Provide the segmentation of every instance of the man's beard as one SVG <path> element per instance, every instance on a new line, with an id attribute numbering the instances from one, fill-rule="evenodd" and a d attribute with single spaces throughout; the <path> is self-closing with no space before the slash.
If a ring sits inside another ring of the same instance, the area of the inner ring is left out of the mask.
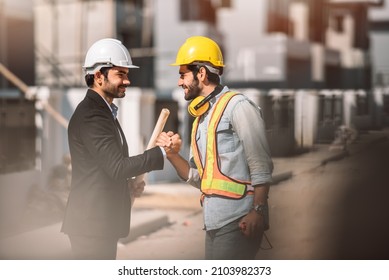
<path id="1" fill-rule="evenodd" d="M 188 91 L 186 95 L 184 96 L 185 100 L 189 101 L 194 99 L 200 95 L 201 91 L 201 90 L 198 85 L 199 85 L 199 81 L 198 80 L 194 80 L 190 85 L 185 88 L 184 87 L 184 91 L 186 88 Z"/>
<path id="2" fill-rule="evenodd" d="M 106 95 L 114 99 L 123 98 L 125 97 L 126 93 L 124 92 L 120 92 L 108 90 L 109 91 L 105 91 Z"/>
<path id="3" fill-rule="evenodd" d="M 117 86 L 113 84 L 108 81 L 107 86 L 105 92 L 107 96 L 109 96 L 112 98 L 124 98 L 126 94 L 125 91 L 120 91 L 121 88 L 125 88 L 124 89 L 128 86 L 124 85 Z"/>

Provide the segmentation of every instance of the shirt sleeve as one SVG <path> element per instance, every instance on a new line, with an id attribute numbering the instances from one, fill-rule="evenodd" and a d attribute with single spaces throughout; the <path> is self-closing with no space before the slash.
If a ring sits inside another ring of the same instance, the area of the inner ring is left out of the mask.
<path id="1" fill-rule="evenodd" d="M 265 123 L 263 119 L 261 109 L 246 97 L 241 98 L 234 100 L 235 96 L 231 101 L 233 108 L 232 107 L 230 118 L 233 128 L 236 132 L 243 146 L 250 172 L 252 185 L 262 184 L 271 182 L 272 178 L 273 164 L 266 136 Z"/>
<path id="2" fill-rule="evenodd" d="M 188 180 L 185 182 L 191 185 L 196 188 L 200 189 L 201 187 L 201 182 L 199 174 L 196 168 L 190 168 L 188 176 Z"/>

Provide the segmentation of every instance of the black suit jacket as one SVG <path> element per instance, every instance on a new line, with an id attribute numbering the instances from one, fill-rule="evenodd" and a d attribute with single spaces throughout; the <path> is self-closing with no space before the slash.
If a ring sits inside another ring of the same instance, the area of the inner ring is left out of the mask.
<path id="1" fill-rule="evenodd" d="M 124 237 L 128 235 L 130 222 L 130 196 L 126 181 L 130 178 L 154 170 L 159 170 L 163 168 L 164 160 L 161 149 L 156 147 L 146 151 L 140 155 L 129 157 L 127 142 L 118 122 L 114 120 L 111 111 L 105 101 L 93 90 L 89 89 L 83 101 L 80 102 L 70 120 L 68 130 L 68 139 L 72 163 L 72 183 L 62 228 L 63 233 L 78 235 L 94 236 Z"/>

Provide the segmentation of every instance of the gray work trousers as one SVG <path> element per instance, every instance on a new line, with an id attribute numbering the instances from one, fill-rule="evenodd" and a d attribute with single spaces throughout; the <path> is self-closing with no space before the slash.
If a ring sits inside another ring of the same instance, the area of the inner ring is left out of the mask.
<path id="1" fill-rule="evenodd" d="M 250 239 L 244 236 L 239 227 L 240 218 L 230 223 L 219 229 L 206 231 L 205 246 L 205 258 L 208 260 L 226 260 L 231 259 L 240 260 L 255 259 L 256 254 L 259 250 L 263 234 L 252 239 Z"/>

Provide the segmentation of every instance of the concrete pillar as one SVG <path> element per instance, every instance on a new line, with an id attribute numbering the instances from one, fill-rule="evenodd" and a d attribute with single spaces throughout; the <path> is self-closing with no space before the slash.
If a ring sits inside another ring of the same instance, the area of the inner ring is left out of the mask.
<path id="1" fill-rule="evenodd" d="M 60 124 L 45 110 L 40 102 L 37 102 L 37 108 L 40 112 L 36 118 L 38 120 L 37 124 L 39 125 L 38 132 L 38 151 L 40 151 L 41 163 L 42 180 L 41 184 L 44 189 L 47 184 L 47 180 L 55 166 L 62 163 L 63 157 L 67 150 L 67 129 Z M 37 98 L 40 101 L 49 103 L 54 110 L 60 114 L 62 114 L 62 109 L 64 101 L 63 95 L 66 93 L 59 89 L 55 90 L 45 87 L 38 89 Z"/>
<path id="2" fill-rule="evenodd" d="M 308 40 L 309 32 L 309 9 L 307 5 L 307 4 L 300 2 L 290 3 L 289 14 L 289 16 L 293 24 L 293 37 L 298 40 Z"/>
<path id="3" fill-rule="evenodd" d="M 311 148 L 315 144 L 317 136 L 318 120 L 318 112 L 319 100 L 317 92 L 314 90 L 298 90 L 295 95 L 295 138 L 298 148 Z"/>
<path id="4" fill-rule="evenodd" d="M 384 121 L 383 107 L 384 105 L 384 89 L 382 88 L 374 88 L 373 93 L 373 110 L 374 114 L 373 121 L 373 126 L 377 128 L 377 129 L 381 129 L 383 127 Z"/>
<path id="5" fill-rule="evenodd" d="M 345 90 L 343 94 L 343 120 L 344 120 L 343 124 L 347 127 L 353 127 L 354 125 L 355 118 L 356 114 L 356 105 L 357 107 L 356 100 L 356 92 L 353 90 Z"/>

